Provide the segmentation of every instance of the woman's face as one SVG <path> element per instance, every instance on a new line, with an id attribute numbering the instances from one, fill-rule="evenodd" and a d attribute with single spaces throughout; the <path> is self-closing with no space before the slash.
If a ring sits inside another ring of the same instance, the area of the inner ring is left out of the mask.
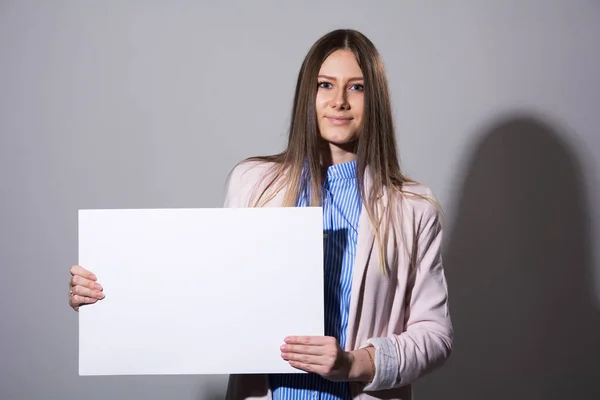
<path id="1" fill-rule="evenodd" d="M 364 85 L 363 74 L 353 53 L 347 50 L 338 50 L 330 55 L 322 64 L 318 78 L 319 85 L 316 97 L 316 109 L 318 128 L 323 139 L 333 146 L 343 149 L 355 142 L 359 135 L 363 118 L 364 98 Z"/>

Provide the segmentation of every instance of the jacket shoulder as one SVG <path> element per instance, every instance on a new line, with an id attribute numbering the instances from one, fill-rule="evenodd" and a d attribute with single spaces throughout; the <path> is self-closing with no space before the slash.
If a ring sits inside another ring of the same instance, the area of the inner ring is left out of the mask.
<path id="1" fill-rule="evenodd" d="M 249 207 L 251 198 L 257 188 L 259 183 L 263 181 L 269 174 L 275 164 L 271 162 L 252 160 L 243 160 L 236 164 L 231 171 L 227 180 L 227 188 L 224 207 Z"/>
<path id="2" fill-rule="evenodd" d="M 437 198 L 431 188 L 420 183 L 409 183 L 404 186 L 400 195 L 401 214 L 405 216 L 411 215 L 411 222 L 440 222 L 442 219 L 442 209 Z"/>

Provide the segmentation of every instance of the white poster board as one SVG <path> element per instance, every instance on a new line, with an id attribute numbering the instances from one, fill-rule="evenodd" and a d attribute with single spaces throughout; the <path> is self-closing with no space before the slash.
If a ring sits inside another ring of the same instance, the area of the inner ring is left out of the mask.
<path id="1" fill-rule="evenodd" d="M 322 209 L 317 207 L 298 208 L 137 209 L 127 210 L 79 210 L 79 264 L 96 274 L 107 296 L 95 304 L 81 307 L 79 313 L 79 375 L 282 373 L 299 372 L 281 358 L 280 346 L 287 335 L 324 335 L 323 251 Z"/>

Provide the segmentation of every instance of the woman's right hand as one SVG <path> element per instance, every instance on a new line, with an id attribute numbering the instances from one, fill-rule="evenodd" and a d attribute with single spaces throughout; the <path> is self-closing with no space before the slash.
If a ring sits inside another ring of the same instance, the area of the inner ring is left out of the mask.
<path id="1" fill-rule="evenodd" d="M 95 275 L 89 271 L 78 265 L 72 266 L 70 271 L 71 275 L 69 293 L 69 305 L 76 311 L 78 311 L 80 306 L 95 303 L 105 297 L 104 295 L 102 286 L 98 283 Z"/>

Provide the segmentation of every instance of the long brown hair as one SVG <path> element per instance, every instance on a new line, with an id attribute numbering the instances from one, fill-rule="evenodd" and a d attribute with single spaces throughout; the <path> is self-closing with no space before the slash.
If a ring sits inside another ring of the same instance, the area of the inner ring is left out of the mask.
<path id="1" fill-rule="evenodd" d="M 322 64 L 329 55 L 338 50 L 348 50 L 353 52 L 362 71 L 364 80 L 364 113 L 361 131 L 357 143 L 357 182 L 361 198 L 373 227 L 379 247 L 382 268 L 387 271 L 385 246 L 391 233 L 396 237 L 398 227 L 392 222 L 397 220 L 396 196 L 387 196 L 386 205 L 381 202 L 384 191 L 403 194 L 405 183 L 414 182 L 402 174 L 399 164 L 394 125 L 387 79 L 382 60 L 374 44 L 363 33 L 350 29 L 340 29 L 324 34 L 309 50 L 302 64 L 298 75 L 289 130 L 287 148 L 281 153 L 271 156 L 251 157 L 248 161 L 261 161 L 273 163 L 268 180 L 254 200 L 254 206 L 264 206 L 278 193 L 285 188 L 283 206 L 292 207 L 296 205 L 306 185 L 310 186 L 310 193 L 321 194 L 324 175 L 322 153 L 320 149 L 323 141 L 318 130 L 315 101 L 318 87 L 318 74 Z M 310 196 L 310 206 L 321 206 L 321 196 Z M 365 175 L 368 171 L 371 184 L 369 190 L 365 187 Z"/>

